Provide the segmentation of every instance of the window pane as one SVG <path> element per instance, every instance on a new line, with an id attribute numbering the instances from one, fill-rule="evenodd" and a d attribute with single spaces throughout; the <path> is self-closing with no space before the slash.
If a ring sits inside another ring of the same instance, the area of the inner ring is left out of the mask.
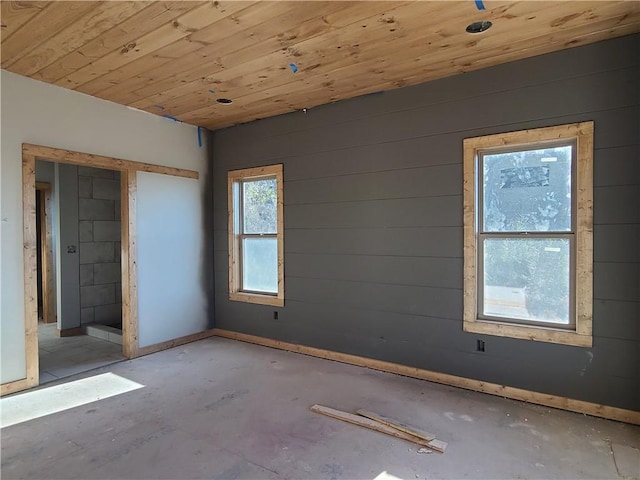
<path id="1" fill-rule="evenodd" d="M 267 179 L 248 181 L 243 182 L 243 217 L 244 233 L 277 233 L 277 199 L 276 178 L 272 179 Z"/>
<path id="2" fill-rule="evenodd" d="M 278 289 L 277 246 L 277 238 L 245 238 L 243 241 L 243 256 L 242 263 L 243 277 L 243 290 L 271 293 L 277 293 Z"/>
<path id="3" fill-rule="evenodd" d="M 569 324 L 570 286 L 570 244 L 568 239 L 484 239 L 484 283 L 483 314 L 489 316 L 562 324 Z"/>
<path id="4" fill-rule="evenodd" d="M 556 147 L 534 150 L 483 155 L 483 232 L 557 231 L 571 231 L 571 146 Z"/>

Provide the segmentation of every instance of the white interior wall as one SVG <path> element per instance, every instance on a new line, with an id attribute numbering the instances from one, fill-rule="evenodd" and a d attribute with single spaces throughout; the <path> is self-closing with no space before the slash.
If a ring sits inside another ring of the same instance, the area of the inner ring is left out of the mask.
<path id="1" fill-rule="evenodd" d="M 156 164 L 193 170 L 200 172 L 200 190 L 203 196 L 207 161 L 206 144 L 199 148 L 196 128 L 58 87 L 0 70 L 1 147 L 0 152 L 0 229 L 1 252 L 0 257 L 0 327 L 1 331 L 0 382 L 5 383 L 25 378 L 24 305 L 22 236 L 22 195 L 21 146 L 23 142 Z M 203 218 L 202 202 L 196 206 L 198 218 Z M 201 223 L 201 237 L 193 240 L 202 243 L 205 233 Z"/>
<path id="2" fill-rule="evenodd" d="M 204 257 L 204 243 L 196 241 L 202 220 L 198 209 L 201 199 L 197 181 L 192 179 L 142 172 L 137 173 L 137 222 L 136 229 L 138 284 L 138 332 L 139 346 L 144 347 L 207 330 L 206 306 L 200 272 Z"/>

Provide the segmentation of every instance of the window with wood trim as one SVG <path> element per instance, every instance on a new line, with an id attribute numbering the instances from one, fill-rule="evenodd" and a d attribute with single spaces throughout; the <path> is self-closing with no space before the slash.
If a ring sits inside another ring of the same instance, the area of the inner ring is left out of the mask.
<path id="1" fill-rule="evenodd" d="M 580 123 L 464 139 L 464 331 L 580 346 L 592 346 L 592 288 L 593 256 L 592 224 L 593 122 Z"/>
<path id="2" fill-rule="evenodd" d="M 284 306 L 284 267 L 283 224 L 283 165 L 276 165 L 232 171 L 228 172 L 229 244 L 229 296 L 231 300 L 278 306 Z"/>

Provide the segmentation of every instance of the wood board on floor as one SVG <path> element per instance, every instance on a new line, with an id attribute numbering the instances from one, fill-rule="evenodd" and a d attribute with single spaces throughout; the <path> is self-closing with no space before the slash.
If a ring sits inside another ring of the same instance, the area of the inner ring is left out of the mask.
<path id="1" fill-rule="evenodd" d="M 382 433 L 414 443 L 431 449 L 440 453 L 444 453 L 447 447 L 448 443 L 435 439 L 431 440 L 427 440 L 405 432 L 385 424 L 372 419 L 327 407 L 316 404 L 309 409 L 312 411 L 318 413 Z"/>
<path id="2" fill-rule="evenodd" d="M 361 409 L 360 409 L 355 412 L 360 416 L 368 418 L 396 429 L 425 440 L 430 441 L 436 439 L 435 435 L 415 427 L 409 426 L 403 423 L 385 416 L 379 415 L 379 414 Z"/>

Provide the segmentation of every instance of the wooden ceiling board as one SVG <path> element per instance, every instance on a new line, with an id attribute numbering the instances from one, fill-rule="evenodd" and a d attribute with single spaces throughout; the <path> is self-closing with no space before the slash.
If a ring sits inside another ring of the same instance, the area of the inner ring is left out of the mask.
<path id="1" fill-rule="evenodd" d="M 194 65 L 192 58 L 183 58 L 172 65 L 174 72 L 168 71 L 163 68 L 156 68 L 136 77 L 122 86 L 126 101 L 135 102 L 158 93 L 187 86 L 189 90 L 193 87 L 188 83 L 195 80 L 202 83 L 202 77 L 214 70 L 218 71 L 224 68 L 221 59 L 230 54 L 237 51 L 251 49 L 252 56 L 258 54 L 256 50 L 264 45 L 264 39 L 258 34 L 263 23 L 269 24 L 286 25 L 288 20 L 287 11 L 291 10 L 288 2 L 281 2 L 275 5 L 260 3 L 239 12 L 231 18 L 225 19 L 230 23 L 215 29 L 207 28 L 196 33 L 207 33 L 206 37 L 201 36 L 197 38 L 205 38 L 206 45 L 195 53 L 201 60 Z M 309 14 L 316 17 L 322 12 L 322 6 L 332 8 L 332 3 L 316 2 Z M 118 102 L 121 97 L 115 92 L 99 92 L 98 96 L 115 94 Z M 251 23 L 252 17 L 262 22 L 255 26 Z M 259 12 L 263 15 L 255 17 Z M 158 102 L 154 100 L 150 105 Z M 138 91 L 143 89 L 144 93 Z"/>
<path id="2" fill-rule="evenodd" d="M 47 2 L 41 1 L 26 1 L 12 2 L 4 1 L 0 3 L 0 15 L 2 22 L 0 32 L 1 43 L 3 42 L 19 29 L 25 23 L 40 12 L 43 8 L 47 6 Z"/>
<path id="3" fill-rule="evenodd" d="M 457 73 L 461 73 L 562 49 L 633 33 L 638 32 L 638 23 L 626 24 L 623 20 L 631 18 L 622 15 L 572 29 L 567 34 L 543 35 L 504 45 L 500 51 L 471 52 L 460 57 L 446 58 L 451 55 L 432 55 L 400 62 L 388 58 L 384 60 L 375 59 L 368 62 L 331 71 L 329 77 L 313 77 L 306 86 L 309 93 L 300 98 L 294 94 L 285 95 L 287 90 L 291 90 L 291 86 L 284 85 L 270 90 L 265 90 L 234 100 L 234 105 L 243 110 L 236 115 L 225 115 L 220 106 L 212 106 L 219 119 L 206 122 L 207 118 L 215 118 L 215 115 L 207 115 L 205 108 L 182 115 L 184 121 L 198 123 L 210 128 L 247 121 L 266 116 L 264 106 L 268 104 L 267 110 L 281 113 L 310 107 L 359 95 L 411 85 Z M 282 104 L 276 109 L 270 108 L 274 101 Z M 325 90 L 329 90 L 332 94 L 327 101 Z M 380 79 L 373 82 L 369 79 L 374 76 Z M 638 14 L 634 13 L 634 20 L 638 22 Z M 368 68 L 367 74 L 361 72 Z M 593 27 L 598 31 L 592 32 Z"/>
<path id="4" fill-rule="evenodd" d="M 27 54 L 23 56 L 16 62 L 12 64 L 12 68 L 21 71 L 25 75 L 32 75 L 69 53 L 78 49 L 88 41 L 92 40 L 133 15 L 148 6 L 145 2 L 127 1 L 120 2 L 106 2 L 101 4 L 99 8 L 94 8 L 78 20 L 51 37 Z"/>
<path id="5" fill-rule="evenodd" d="M 370 74 L 379 77 L 374 87 L 369 86 L 359 70 L 350 67 L 334 72 L 339 79 L 328 81 L 322 77 L 311 79 L 308 85 L 310 92 L 303 96 L 285 95 L 286 86 L 258 92 L 238 99 L 234 103 L 241 111 L 231 115 L 226 114 L 225 110 L 228 106 L 215 104 L 180 116 L 188 123 L 198 124 L 213 129 L 223 125 L 245 122 L 266 117 L 268 112 L 276 111 L 272 106 L 273 102 L 280 103 L 279 113 L 284 113 L 352 97 L 424 82 L 425 72 L 428 71 L 431 79 L 446 77 L 453 71 L 461 73 L 523 58 L 522 52 L 531 49 L 535 50 L 535 55 L 552 52 L 566 48 L 567 39 L 558 40 L 540 37 L 535 39 L 528 39 L 516 44 L 506 46 L 503 53 L 497 56 L 487 54 L 482 57 L 475 53 L 453 59 L 433 63 L 427 60 L 427 67 L 421 65 L 413 66 L 413 62 L 398 64 L 388 59 L 381 64 L 379 59 L 370 63 Z M 572 47 L 638 32 L 637 25 L 614 26 L 620 19 L 610 19 L 600 23 L 610 27 L 600 31 L 592 32 L 586 27 L 578 28 L 576 40 L 571 42 Z M 333 93 L 328 102 L 326 100 L 326 89 Z M 349 74 L 346 70 L 354 70 L 358 73 Z M 410 75 L 412 69 L 416 70 L 414 76 Z"/>
<path id="6" fill-rule="evenodd" d="M 51 2 L 25 23 L 2 44 L 2 67 L 7 69 L 43 42 L 83 16 L 95 8 L 100 8 L 101 2 L 92 3 L 88 2 Z"/>
<path id="7" fill-rule="evenodd" d="M 198 6 L 200 2 L 188 2 L 143 2 L 147 5 L 145 9 L 80 47 L 76 50 L 57 60 L 33 75 L 33 78 L 50 83 L 54 83 L 75 71 L 87 65 L 93 60 L 98 59 L 116 49 L 128 44 L 136 38 L 157 28 L 173 20 L 185 12 Z"/>
<path id="8" fill-rule="evenodd" d="M 357 21 L 364 15 L 362 9 L 357 9 L 358 17 L 352 18 L 353 2 L 314 2 L 313 8 L 306 8 L 302 14 L 291 8 L 289 3 L 282 2 L 277 5 L 284 7 L 284 14 L 277 16 L 277 21 L 268 21 L 241 31 L 217 42 L 209 48 L 203 50 L 210 58 L 208 63 L 203 63 L 194 68 L 183 71 L 179 68 L 180 74 L 166 74 L 162 77 L 158 77 L 158 72 L 150 72 L 156 78 L 153 83 L 141 81 L 134 86 L 128 85 L 127 91 L 132 106 L 143 105 L 151 106 L 195 92 L 209 95 L 209 89 L 216 89 L 221 92 L 226 91 L 224 85 L 215 76 L 230 70 L 236 65 L 257 61 L 272 67 L 272 60 L 264 57 L 275 52 L 281 57 L 288 47 L 294 43 L 319 35 L 334 27 L 333 19 L 340 19 L 341 23 Z M 388 10 L 392 6 L 401 5 L 401 2 L 375 2 L 374 9 Z M 278 68 L 282 67 L 282 61 L 278 60 L 276 64 Z M 264 70 L 258 76 L 265 76 Z"/>
<path id="9" fill-rule="evenodd" d="M 425 30 L 424 36 L 405 28 L 412 40 L 408 43 L 401 37 L 392 38 L 386 43 L 372 41 L 370 46 L 360 40 L 358 49 L 350 49 L 348 45 L 340 44 L 342 53 L 332 62 L 320 63 L 330 56 L 331 51 L 310 50 L 309 62 L 299 61 L 300 70 L 305 71 L 310 61 L 319 66 L 313 71 L 314 76 L 304 80 L 309 93 L 304 95 L 304 103 L 296 108 L 310 107 L 315 105 L 314 93 L 320 92 L 319 97 L 327 97 L 322 92 L 352 91 L 355 86 L 367 83 L 367 77 L 377 77 L 382 79 L 392 73 L 393 78 L 373 88 L 364 89 L 367 93 L 378 90 L 380 85 L 389 89 L 419 82 L 424 80 L 408 82 L 406 78 L 421 72 L 430 75 L 430 79 L 442 77 L 452 67 L 458 73 L 472 69 L 473 65 L 470 61 L 486 52 L 491 59 L 497 51 L 508 50 L 518 45 L 522 48 L 530 48 L 548 42 L 548 35 L 535 38 L 521 25 L 517 25 L 517 34 L 509 35 L 513 42 L 504 44 L 504 39 L 498 35 L 471 40 L 467 37 L 456 38 L 445 31 L 430 32 Z M 247 108 L 247 104 L 262 97 L 271 101 L 282 96 L 287 104 L 293 100 L 294 94 L 284 95 L 293 89 L 292 84 L 301 80 L 287 72 L 288 78 L 283 82 L 279 79 L 268 79 L 256 81 L 242 71 L 237 77 L 225 81 L 233 85 L 234 106 Z M 179 116 L 196 107 L 188 97 L 175 100 L 180 106 L 170 103 L 162 103 L 166 110 L 173 116 Z M 403 56 L 407 61 L 398 60 L 396 40 L 403 42 L 406 50 Z M 452 52 L 466 52 L 461 63 L 467 67 L 455 65 Z M 432 46 L 435 53 L 423 55 L 425 43 Z M 622 13 L 614 11 L 615 18 L 606 21 L 615 25 Z M 538 15 L 544 15 L 546 7 L 542 3 Z M 491 49 L 482 48 L 485 41 L 492 43 Z M 520 23 L 521 16 L 514 16 L 510 21 Z M 512 26 L 503 26 L 504 32 L 509 32 Z M 512 15 L 505 7 L 503 14 Z M 335 101 L 341 97 L 331 97 L 329 101 Z M 346 85 L 344 81 L 352 82 L 353 86 Z M 242 79 L 248 81 L 246 85 L 241 84 Z M 353 62 L 354 55 L 358 60 L 357 64 Z M 570 25 L 566 24 L 563 28 L 569 29 Z M 549 21 L 556 19 L 552 14 Z M 203 95 L 199 91 L 193 95 Z M 524 41 L 520 45 L 518 39 Z"/>
<path id="10" fill-rule="evenodd" d="M 319 19 L 310 20 L 323 28 L 317 29 L 309 26 L 288 35 L 296 41 L 295 46 L 289 46 L 281 39 L 279 34 L 266 41 L 259 43 L 256 47 L 259 51 L 245 49 L 233 52 L 219 60 L 222 67 L 215 73 L 202 77 L 207 65 L 201 66 L 191 83 L 182 86 L 180 90 L 184 91 L 189 84 L 192 90 L 185 95 L 176 96 L 173 90 L 164 93 L 164 99 L 153 98 L 153 104 L 161 103 L 165 109 L 178 114 L 184 113 L 193 108 L 199 108 L 203 102 L 210 102 L 210 95 L 207 87 L 214 89 L 220 95 L 233 93 L 235 98 L 252 91 L 268 88 L 272 84 L 285 84 L 297 81 L 288 64 L 293 63 L 309 72 L 321 63 L 303 65 L 301 61 L 303 56 L 300 50 L 301 45 L 322 56 L 321 47 L 325 42 L 325 32 L 332 33 L 349 29 L 354 33 L 364 30 L 363 25 L 381 23 L 380 18 L 384 19 L 403 12 L 403 7 L 411 7 L 413 16 L 416 14 L 415 6 L 396 2 L 391 4 L 385 4 L 386 8 L 379 15 L 375 11 L 358 9 L 358 15 L 349 18 L 346 11 L 342 10 L 332 15 L 325 14 Z M 426 11 L 432 11 L 434 5 L 423 2 L 418 5 Z M 333 23 L 334 18 L 343 25 L 338 31 Z M 348 2 L 345 10 L 349 10 L 354 2 Z M 138 90 L 139 94 L 144 97 L 147 90 Z M 140 102 L 135 102 L 134 105 L 144 105 L 144 99 Z M 351 65 L 354 59 L 350 58 L 346 61 Z M 358 37 L 364 39 L 365 35 Z"/>
<path id="11" fill-rule="evenodd" d="M 130 90 L 126 85 L 127 81 L 156 67 L 161 66 L 165 70 L 175 71 L 174 63 L 184 58 L 190 58 L 193 62 L 196 58 L 196 53 L 202 46 L 193 42 L 185 37 L 155 51 L 151 55 L 146 55 L 134 62 L 130 62 L 120 67 L 94 79 L 77 88 L 78 91 L 92 95 L 98 96 L 100 92 L 107 90 L 114 92 L 126 93 Z M 117 101 L 111 97 L 103 96 L 100 98 L 107 98 L 111 101 Z M 149 81 L 151 83 L 155 82 L 155 78 L 151 77 Z"/>
<path id="12" fill-rule="evenodd" d="M 246 62 L 212 77 L 211 81 L 221 84 L 220 93 L 233 93 L 234 102 L 247 95 L 277 87 L 282 87 L 289 90 L 293 84 L 300 82 L 300 77 L 294 75 L 286 66 L 291 62 L 295 63 L 302 73 L 312 72 L 312 75 L 302 81 L 307 82 L 312 78 L 319 78 L 324 74 L 346 68 L 356 69 L 368 75 L 368 71 L 362 67 L 369 59 L 377 61 L 381 58 L 389 58 L 396 62 L 403 58 L 409 57 L 414 58 L 413 54 L 409 55 L 407 38 L 420 43 L 419 50 L 423 53 L 427 35 L 433 35 L 438 39 L 448 35 L 441 32 L 433 33 L 424 28 L 424 19 L 427 15 L 431 21 L 444 22 L 449 21 L 456 16 L 456 10 L 445 11 L 435 8 L 433 3 L 421 2 L 418 9 L 413 5 L 395 8 L 388 12 L 370 17 L 340 29 L 327 36 L 317 36 L 297 43 L 294 48 L 283 51 L 277 51 L 266 57 L 259 59 L 260 64 Z M 173 116 L 186 113 L 199 104 L 198 99 L 202 99 L 202 91 L 197 91 L 191 96 L 177 99 L 181 106 L 163 105 L 171 110 Z M 331 81 L 331 77 L 323 76 L 322 85 L 315 86 L 326 88 Z M 386 35 L 384 43 L 379 40 Z M 284 54 L 285 60 L 281 59 Z"/>
<path id="13" fill-rule="evenodd" d="M 640 1 L 485 1 L 486 10 L 479 10 L 475 1 L 294 1 L 290 2 L 217 0 L 197 1 L 100 1 L 1 2 L 1 56 L 3 69 L 119 103 L 209 128 L 219 128 L 365 94 L 405 86 L 640 31 Z M 464 31 L 469 22 L 490 19 L 494 27 L 480 35 L 470 35 Z M 227 106 L 215 101 L 222 97 L 234 100 Z"/>
<path id="14" fill-rule="evenodd" d="M 86 66 L 55 82 L 57 85 L 78 90 L 91 95 L 97 93 L 97 89 L 84 86 L 89 82 L 114 70 L 119 67 L 140 59 L 163 47 L 188 36 L 199 29 L 212 24 L 230 15 L 244 7 L 247 3 L 229 1 L 216 3 L 204 2 L 171 22 L 167 23 L 90 63 Z"/>

